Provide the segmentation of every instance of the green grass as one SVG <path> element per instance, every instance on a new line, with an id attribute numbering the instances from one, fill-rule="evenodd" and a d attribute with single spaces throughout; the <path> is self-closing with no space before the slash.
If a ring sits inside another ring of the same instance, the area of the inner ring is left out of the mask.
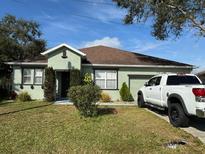
<path id="1" fill-rule="evenodd" d="M 199 140 L 179 129 L 173 127 L 168 123 L 143 109 L 132 107 L 116 107 L 116 111 L 115 114 L 105 114 L 95 118 L 81 118 L 73 106 L 63 106 L 51 105 L 45 102 L 27 102 L 21 103 L 0 103 L 0 153 L 153 153 L 191 153 L 189 154 L 198 153 L 202 153 L 205 151 L 205 147 Z M 176 149 L 169 149 L 164 147 L 163 144 L 176 139 L 186 139 L 189 145 L 180 146 Z"/>

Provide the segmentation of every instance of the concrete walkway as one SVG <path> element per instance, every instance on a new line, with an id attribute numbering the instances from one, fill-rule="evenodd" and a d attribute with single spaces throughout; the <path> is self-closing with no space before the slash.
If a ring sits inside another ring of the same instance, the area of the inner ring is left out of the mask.
<path id="1" fill-rule="evenodd" d="M 183 130 L 187 132 L 188 133 L 192 134 L 193 136 L 199 138 L 205 145 L 205 119 L 195 118 L 193 118 L 190 122 L 190 126 L 186 128 L 180 128 Z M 165 120 L 168 122 L 169 122 L 169 117 L 168 119 L 167 113 L 166 113 L 163 111 L 161 111 L 156 109 L 148 108 L 150 109 L 145 109 L 148 111 Z"/>
<path id="2" fill-rule="evenodd" d="M 119 102 L 117 103 L 113 102 L 101 103 L 103 102 L 98 102 L 97 105 L 102 106 L 137 106 L 137 104 L 133 102 L 134 103 L 123 102 Z M 73 102 L 72 102 L 68 100 L 59 100 L 55 102 L 54 101 L 54 105 L 73 105 Z"/>

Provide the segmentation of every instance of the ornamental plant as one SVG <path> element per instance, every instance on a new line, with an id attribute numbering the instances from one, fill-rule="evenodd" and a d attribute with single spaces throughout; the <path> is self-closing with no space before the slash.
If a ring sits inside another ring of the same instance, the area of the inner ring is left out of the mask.
<path id="1" fill-rule="evenodd" d="M 93 82 L 92 78 L 91 73 L 85 73 L 84 77 L 83 82 L 85 85 L 88 84 L 93 84 Z"/>
<path id="2" fill-rule="evenodd" d="M 74 105 L 81 115 L 85 117 L 90 117 L 97 116 L 97 104 L 95 104 L 99 101 L 100 97 L 101 91 L 99 87 L 95 85 L 85 85 L 81 86 L 74 86 L 69 89 L 68 96 L 71 101 L 74 102 Z"/>
<path id="3" fill-rule="evenodd" d="M 109 94 L 105 92 L 103 92 L 102 91 L 100 100 L 103 102 L 111 102 L 111 98 Z"/>
<path id="4" fill-rule="evenodd" d="M 131 102 L 129 101 L 134 101 L 132 94 L 131 94 L 129 89 L 126 83 L 124 81 L 120 90 L 120 95 L 122 100 L 124 101 Z"/>
<path id="5" fill-rule="evenodd" d="M 28 92 L 25 91 L 20 93 L 19 94 L 16 99 L 16 101 L 24 102 L 29 101 L 31 101 L 31 97 L 28 93 Z"/>

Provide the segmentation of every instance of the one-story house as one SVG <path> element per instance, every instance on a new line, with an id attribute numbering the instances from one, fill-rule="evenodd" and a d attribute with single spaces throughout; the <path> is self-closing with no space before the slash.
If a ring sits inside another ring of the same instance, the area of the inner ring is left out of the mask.
<path id="1" fill-rule="evenodd" d="M 28 60 L 13 62 L 7 62 L 13 69 L 13 83 L 12 87 L 14 91 L 18 93 L 22 91 L 26 91 L 30 94 L 33 99 L 43 99 L 44 97 L 43 83 L 44 79 L 44 69 L 47 67 L 53 67 L 56 73 L 56 99 L 66 97 L 66 94 L 69 87 L 69 73 L 71 69 L 78 69 L 81 71 L 82 75 L 86 73 L 91 73 L 93 80 L 102 90 L 106 92 L 111 96 L 112 100 L 119 100 L 120 98 L 119 90 L 121 87 L 123 82 L 126 82 L 135 100 L 137 98 L 136 93 L 141 86 L 143 86 L 146 81 L 153 76 L 160 73 L 172 72 L 181 73 L 190 73 L 194 67 L 191 65 L 182 63 L 165 59 L 150 56 L 138 53 L 126 51 L 120 49 L 103 46 L 97 46 L 79 49 L 74 48 L 66 44 L 61 44 L 44 52 L 38 57 Z"/>
<path id="2" fill-rule="evenodd" d="M 203 84 L 205 84 L 205 71 L 201 71 L 195 74 L 199 77 Z"/>

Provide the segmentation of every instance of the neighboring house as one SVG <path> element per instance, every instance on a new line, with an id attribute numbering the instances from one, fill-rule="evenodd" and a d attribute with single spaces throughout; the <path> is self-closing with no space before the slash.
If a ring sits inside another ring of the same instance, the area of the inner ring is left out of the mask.
<path id="1" fill-rule="evenodd" d="M 205 71 L 202 71 L 195 74 L 199 77 L 203 84 L 205 84 Z"/>
<path id="2" fill-rule="evenodd" d="M 43 88 L 44 73 L 43 72 L 45 67 L 53 67 L 56 73 L 56 98 L 66 97 L 68 86 L 70 84 L 64 84 L 69 82 L 69 70 L 74 69 L 79 69 L 83 74 L 88 72 L 92 74 L 93 79 L 96 84 L 100 86 L 102 90 L 107 92 L 111 96 L 112 100 L 120 99 L 119 90 L 121 87 L 123 82 L 127 83 L 134 98 L 136 99 L 136 93 L 141 86 L 150 78 L 156 74 L 168 72 L 189 73 L 192 71 L 193 66 L 186 64 L 168 60 L 154 57 L 132 52 L 124 51 L 119 49 L 103 46 L 97 46 L 86 48 L 80 49 L 76 49 L 66 44 L 61 44 L 42 53 L 41 56 L 35 58 L 31 60 L 27 60 L 19 62 L 7 62 L 7 64 L 11 65 L 13 69 L 13 89 L 18 93 L 22 91 L 26 91 L 30 94 L 33 99 L 43 99 L 44 95 Z"/>

